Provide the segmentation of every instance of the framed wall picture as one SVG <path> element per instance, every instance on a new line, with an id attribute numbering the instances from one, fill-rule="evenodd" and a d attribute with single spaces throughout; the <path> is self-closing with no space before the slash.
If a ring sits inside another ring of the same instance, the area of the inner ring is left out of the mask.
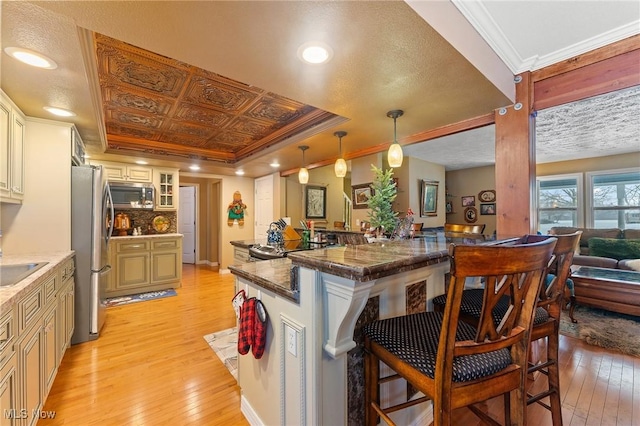
<path id="1" fill-rule="evenodd" d="M 352 200 L 354 209 L 363 209 L 368 208 L 368 202 L 369 198 L 373 195 L 372 183 L 364 183 L 366 184 L 352 185 Z"/>
<path id="2" fill-rule="evenodd" d="M 481 204 L 480 207 L 480 214 L 483 215 L 495 215 L 496 213 L 496 204 L 494 203 L 489 203 L 487 204 Z"/>
<path id="3" fill-rule="evenodd" d="M 326 187 L 318 186 L 313 186 L 307 185 L 305 188 L 305 212 L 306 218 L 313 219 L 326 219 Z"/>
<path id="4" fill-rule="evenodd" d="M 470 207 L 475 206 L 475 196 L 462 196 L 462 206 L 465 207 Z"/>
<path id="5" fill-rule="evenodd" d="M 464 211 L 464 217 L 466 222 L 469 223 L 475 223 L 477 219 L 477 209 L 474 207 L 466 207 Z"/>
<path id="6" fill-rule="evenodd" d="M 421 197 L 420 213 L 421 217 L 437 216 L 437 201 L 439 181 L 422 180 Z"/>
<path id="7" fill-rule="evenodd" d="M 479 201 L 482 203 L 488 203 L 495 202 L 496 200 L 496 194 L 495 190 L 483 190 L 485 191 L 481 191 L 478 195 Z"/>

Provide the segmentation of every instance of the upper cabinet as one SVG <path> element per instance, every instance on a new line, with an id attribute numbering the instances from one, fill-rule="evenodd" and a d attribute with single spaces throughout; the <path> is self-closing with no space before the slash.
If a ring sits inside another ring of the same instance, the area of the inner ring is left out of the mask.
<path id="1" fill-rule="evenodd" d="M 24 165 L 25 139 L 25 116 L 1 90 L 0 91 L 0 197 L 0 201 L 12 203 L 21 203 L 24 196 L 24 178 L 25 174 Z"/>
<path id="2" fill-rule="evenodd" d="M 117 181 L 140 182 L 148 183 L 152 182 L 153 174 L 152 168 L 139 165 L 134 165 L 119 163 L 113 163 L 99 162 L 99 164 L 103 166 L 107 174 L 108 179 L 112 181 Z"/>
<path id="3" fill-rule="evenodd" d="M 156 192 L 155 198 L 156 202 L 155 210 L 177 210 L 178 207 L 179 179 L 178 169 L 154 169 L 153 174 L 153 181 Z"/>

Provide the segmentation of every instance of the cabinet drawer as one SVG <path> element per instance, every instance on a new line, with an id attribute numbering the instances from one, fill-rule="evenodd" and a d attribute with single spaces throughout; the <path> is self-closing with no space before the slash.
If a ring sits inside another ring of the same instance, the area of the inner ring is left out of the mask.
<path id="1" fill-rule="evenodd" d="M 12 309 L 5 313 L 0 320 L 0 367 L 8 360 L 9 356 L 13 353 L 12 349 L 5 350 L 11 343 L 15 337 L 15 324 L 14 309 Z"/>
<path id="2" fill-rule="evenodd" d="M 43 288 L 42 284 L 39 284 L 25 297 L 18 302 L 18 318 L 19 332 L 21 332 L 37 321 L 41 315 L 44 304 Z"/>
<path id="3" fill-rule="evenodd" d="M 237 261 L 244 262 L 248 262 L 249 260 L 249 253 L 248 249 L 234 247 L 234 257 Z"/>
<path id="4" fill-rule="evenodd" d="M 147 251 L 149 250 L 149 242 L 142 240 L 140 241 L 118 242 L 117 245 L 116 252 L 119 254 L 124 252 Z"/>
<path id="5" fill-rule="evenodd" d="M 64 282 L 74 277 L 73 276 L 75 271 L 75 258 L 73 257 L 67 261 L 61 269 L 61 282 Z"/>
<path id="6" fill-rule="evenodd" d="M 53 274 L 53 275 L 46 279 L 44 283 L 42 284 L 44 295 L 45 304 L 49 303 L 49 302 L 55 298 L 57 291 L 59 287 L 59 280 L 57 274 Z"/>
<path id="7" fill-rule="evenodd" d="M 171 239 L 173 240 L 166 240 L 152 241 L 152 250 L 156 250 L 175 249 L 180 248 L 180 240 L 176 239 Z"/>

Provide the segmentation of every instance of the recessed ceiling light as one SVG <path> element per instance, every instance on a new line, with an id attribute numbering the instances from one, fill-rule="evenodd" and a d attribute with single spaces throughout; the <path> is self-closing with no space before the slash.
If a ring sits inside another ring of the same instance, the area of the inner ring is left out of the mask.
<path id="1" fill-rule="evenodd" d="M 326 44 L 322 42 L 307 42 L 299 47 L 297 53 L 299 58 L 305 62 L 312 64 L 320 64 L 328 62 L 332 58 L 333 54 L 333 50 Z"/>
<path id="2" fill-rule="evenodd" d="M 56 62 L 49 58 L 41 54 L 31 50 L 14 47 L 7 47 L 3 50 L 10 56 L 26 64 L 36 67 L 46 69 L 53 69 L 57 68 Z"/>
<path id="3" fill-rule="evenodd" d="M 146 161 L 142 160 L 138 160 L 134 163 L 141 165 L 146 165 L 149 163 Z"/>
<path id="4" fill-rule="evenodd" d="M 245 174 L 246 173 L 242 170 L 237 170 L 236 169 L 235 174 L 241 176 Z"/>
<path id="5" fill-rule="evenodd" d="M 73 112 L 65 109 L 55 107 L 45 106 L 44 109 L 52 114 L 63 117 L 71 117 L 77 115 Z"/>
<path id="6" fill-rule="evenodd" d="M 270 165 L 271 167 L 276 168 L 280 167 L 280 165 L 278 161 L 273 161 Z"/>
<path id="7" fill-rule="evenodd" d="M 193 166 L 189 166 L 189 170 L 190 169 L 195 171 L 200 170 L 200 167 L 196 165 L 191 165 Z"/>

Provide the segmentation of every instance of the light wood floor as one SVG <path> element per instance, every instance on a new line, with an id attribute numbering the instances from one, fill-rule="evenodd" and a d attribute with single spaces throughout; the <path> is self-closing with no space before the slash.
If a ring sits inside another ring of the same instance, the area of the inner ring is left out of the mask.
<path id="1" fill-rule="evenodd" d="M 248 425 L 240 411 L 240 391 L 234 379 L 202 337 L 207 334 L 235 326 L 235 318 L 231 303 L 233 292 L 233 275 L 221 275 L 207 267 L 184 265 L 182 287 L 174 297 L 109 308 L 105 326 L 100 339 L 71 347 L 66 353 L 44 409 L 57 411 L 55 420 L 40 420 L 39 425 L 224 425 Z M 561 336 L 561 385 L 565 426 L 582 425 L 621 425 L 640 426 L 640 359 L 611 352 L 587 345 L 579 340 Z M 551 424 L 550 415 L 541 406 L 533 405 L 528 408 L 528 425 L 545 426 Z M 456 413 L 456 425 L 481 425 L 480 421 L 465 408 Z M 493 399 L 486 404 L 487 410 L 496 418 L 502 415 L 501 399 Z M 541 386 L 546 378 L 542 377 L 533 386 Z"/>

